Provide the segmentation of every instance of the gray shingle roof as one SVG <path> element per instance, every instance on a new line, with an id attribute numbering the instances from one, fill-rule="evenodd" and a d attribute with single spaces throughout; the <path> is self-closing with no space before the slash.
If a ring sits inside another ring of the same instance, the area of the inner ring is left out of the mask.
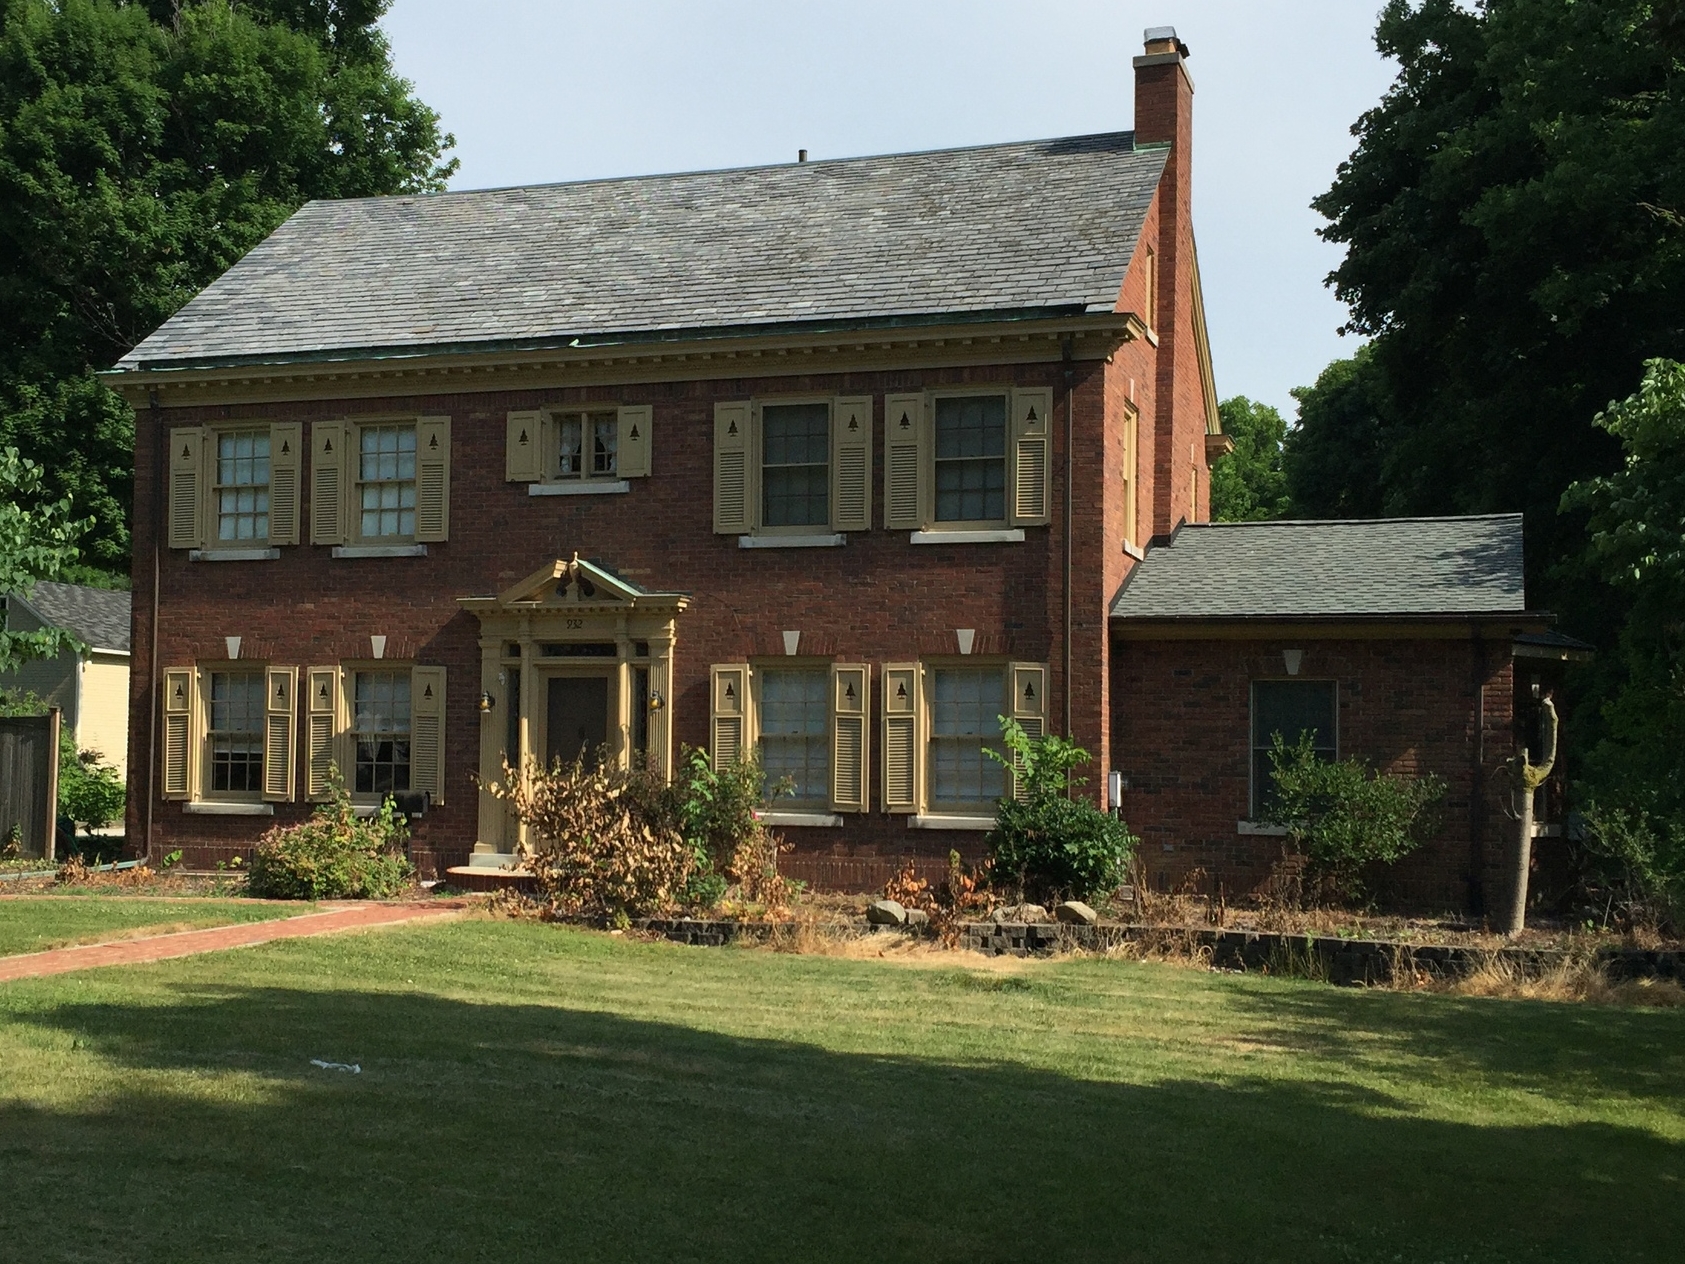
<path id="1" fill-rule="evenodd" d="M 48 625 L 69 631 L 92 648 L 127 651 L 131 649 L 131 592 L 99 589 L 80 585 L 41 581 L 36 583 L 24 603 Z"/>
<path id="2" fill-rule="evenodd" d="M 399 353 L 476 344 L 547 343 L 601 335 L 1047 309 L 1112 311 L 1167 154 L 1164 148 L 1135 149 L 1132 132 L 942 151 L 495 190 L 310 203 L 121 360 L 119 368 L 272 361 L 358 352 Z"/>
<path id="3" fill-rule="evenodd" d="M 1520 613 L 1525 609 L 1521 515 L 1184 525 L 1167 545 L 1152 549 L 1127 580 L 1111 612 L 1116 619 L 1215 619 L 1257 617 L 1358 617 Z"/>

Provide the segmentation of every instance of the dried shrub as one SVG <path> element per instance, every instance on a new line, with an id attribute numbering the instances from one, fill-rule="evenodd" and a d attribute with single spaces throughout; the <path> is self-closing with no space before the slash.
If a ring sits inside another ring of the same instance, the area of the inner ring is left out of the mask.
<path id="1" fill-rule="evenodd" d="M 303 824 L 269 829 L 253 849 L 247 874 L 247 894 L 258 898 L 291 899 L 391 898 L 410 888 L 415 872 L 404 854 L 405 824 L 389 797 L 374 817 L 358 818 L 337 768 L 330 772 L 329 798 Z"/>
<path id="2" fill-rule="evenodd" d="M 911 859 L 884 885 L 884 898 L 894 900 L 907 908 L 921 910 L 929 916 L 931 929 L 949 948 L 957 944 L 962 923 L 983 919 L 999 901 L 988 882 L 988 862 L 973 870 L 964 864 L 958 852 L 950 850 L 947 874 L 942 882 L 935 885 L 919 877 Z"/>

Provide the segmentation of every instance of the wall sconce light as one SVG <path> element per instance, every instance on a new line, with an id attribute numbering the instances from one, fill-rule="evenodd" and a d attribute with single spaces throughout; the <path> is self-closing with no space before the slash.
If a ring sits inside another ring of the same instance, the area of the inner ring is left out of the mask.
<path id="1" fill-rule="evenodd" d="M 649 698 L 648 707 L 651 712 L 655 712 L 664 709 L 666 703 L 662 694 L 658 691 L 652 691 Z"/>
<path id="2" fill-rule="evenodd" d="M 479 700 L 479 708 L 482 713 L 488 713 L 493 710 L 496 704 L 496 698 L 487 691 L 483 691 Z"/>

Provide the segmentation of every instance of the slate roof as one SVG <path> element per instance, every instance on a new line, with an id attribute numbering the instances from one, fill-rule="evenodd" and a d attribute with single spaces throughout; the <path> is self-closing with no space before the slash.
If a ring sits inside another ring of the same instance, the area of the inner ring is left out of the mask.
<path id="1" fill-rule="evenodd" d="M 35 583 L 27 598 L 20 599 L 48 625 L 69 631 L 94 649 L 130 651 L 131 647 L 131 592 L 106 590 L 79 585 L 42 581 Z"/>
<path id="2" fill-rule="evenodd" d="M 1132 132 L 863 158 L 468 192 L 311 202 L 120 361 L 119 369 L 204 366 L 496 346 L 542 346 L 627 335 L 957 315 L 1111 312 L 1169 150 L 1136 147 Z"/>
<path id="3" fill-rule="evenodd" d="M 1520 614 L 1525 608 L 1521 518 L 1520 514 L 1459 517 L 1183 525 L 1166 545 L 1151 549 L 1127 580 L 1111 611 L 1120 620 L 1481 615 Z"/>

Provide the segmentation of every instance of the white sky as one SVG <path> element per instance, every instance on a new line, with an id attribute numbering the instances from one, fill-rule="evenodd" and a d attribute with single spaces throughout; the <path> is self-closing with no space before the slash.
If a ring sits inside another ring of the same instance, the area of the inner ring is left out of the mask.
<path id="1" fill-rule="evenodd" d="M 1310 383 L 1329 360 L 1353 353 L 1355 340 L 1336 336 L 1345 312 L 1322 283 L 1340 254 L 1314 235 L 1321 219 L 1307 207 L 1351 149 L 1350 127 L 1393 77 L 1370 40 L 1380 0 L 883 0 L 613 0 L 398 0 L 385 20 L 397 66 L 455 134 L 462 167 L 451 187 L 461 189 L 792 161 L 803 146 L 819 159 L 1120 130 L 1133 125 L 1132 58 L 1148 25 L 1172 24 L 1190 49 L 1195 95 L 1195 215 L 1219 392 L 1266 400 L 1293 416 L 1289 388 Z"/>

